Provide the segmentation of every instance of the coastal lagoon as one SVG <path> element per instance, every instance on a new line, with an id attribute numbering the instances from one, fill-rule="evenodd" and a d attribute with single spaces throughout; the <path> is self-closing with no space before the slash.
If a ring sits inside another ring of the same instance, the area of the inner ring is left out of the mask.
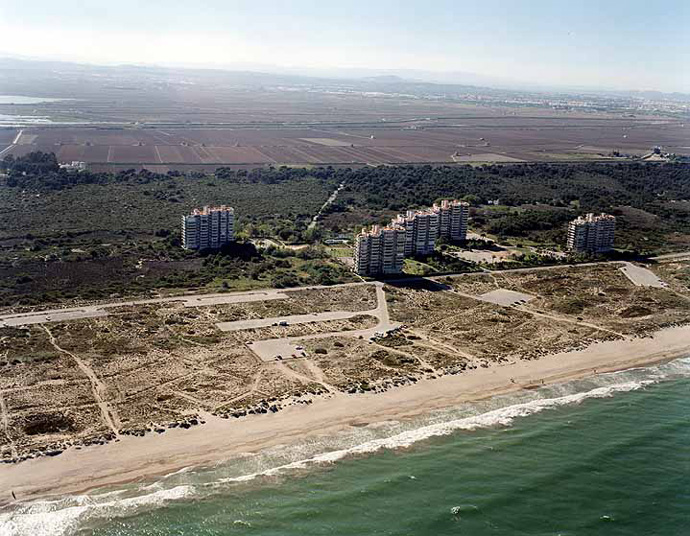
<path id="1" fill-rule="evenodd" d="M 46 124 L 51 124 L 52 122 L 47 116 L 32 116 L 16 115 L 0 114 L 0 126 L 5 127 L 15 127 Z"/>
<path id="2" fill-rule="evenodd" d="M 10 113 L 0 113 L 0 127 L 15 128 L 56 124 L 69 125 L 83 124 L 86 122 L 80 121 L 71 121 L 55 120 L 45 114 L 45 108 L 42 108 L 42 115 L 29 115 Z M 0 95 L 0 106 L 25 106 L 42 104 L 46 104 L 78 100 L 70 98 L 35 97 L 16 95 Z M 17 108 L 4 109 L 14 112 L 18 110 Z M 30 111 L 31 109 L 20 108 L 24 110 Z"/>
<path id="3" fill-rule="evenodd" d="M 40 97 L 35 97 L 12 95 L 0 95 L 0 105 L 6 105 L 10 104 L 15 105 L 25 105 L 38 104 L 74 100 L 76 99 L 62 98 Z"/>
<path id="4" fill-rule="evenodd" d="M 690 453 L 686 447 L 690 438 L 690 357 L 652 367 L 633 369 L 501 396 L 404 420 L 356 426 L 339 434 L 298 442 L 229 460 L 212 467 L 185 469 L 155 480 L 19 506 L 0 514 L 0 535 L 65 535 L 69 534 L 132 535 L 194 534 L 199 535 L 252 534 L 262 535 L 389 534 L 439 535 L 592 534 L 602 535 L 681 534 L 690 529 Z"/>

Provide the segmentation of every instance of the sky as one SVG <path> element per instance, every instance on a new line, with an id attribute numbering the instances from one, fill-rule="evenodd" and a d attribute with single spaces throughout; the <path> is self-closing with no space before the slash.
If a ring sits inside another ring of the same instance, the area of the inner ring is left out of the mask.
<path id="1" fill-rule="evenodd" d="M 112 64 L 144 64 L 262 68 L 338 69 L 407 70 L 474 73 L 501 80 L 542 86 L 585 87 L 608 89 L 650 89 L 690 93 L 690 0 L 669 0 L 661 2 L 634 0 L 351 0 L 337 2 L 330 0 L 108 0 L 0 0 L 0 55 Z"/>

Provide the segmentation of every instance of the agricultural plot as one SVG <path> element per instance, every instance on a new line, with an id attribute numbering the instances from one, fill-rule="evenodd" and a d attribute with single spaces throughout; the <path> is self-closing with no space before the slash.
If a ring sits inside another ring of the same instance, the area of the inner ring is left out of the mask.
<path id="1" fill-rule="evenodd" d="M 18 130 L 16 129 L 9 129 L 0 128 L 0 150 L 4 149 L 6 146 L 10 145 L 17 136 Z"/>
<path id="2" fill-rule="evenodd" d="M 141 129 L 137 128 L 35 127 L 25 129 L 19 144 L 9 147 L 6 154 L 23 155 L 31 151 L 55 152 L 64 161 L 81 160 L 97 165 L 173 166 L 178 165 L 219 165 L 314 164 L 372 164 L 594 160 L 606 160 L 613 151 L 642 155 L 658 144 L 677 154 L 688 154 L 685 127 L 674 121 L 605 117 L 554 117 L 499 116 L 492 110 L 481 119 L 470 114 L 456 120 L 429 119 L 394 125 L 377 121 L 361 127 L 323 125 L 317 128 L 273 127 L 201 127 L 187 128 L 180 125 Z M 0 146 L 10 146 L 15 130 L 0 131 Z"/>

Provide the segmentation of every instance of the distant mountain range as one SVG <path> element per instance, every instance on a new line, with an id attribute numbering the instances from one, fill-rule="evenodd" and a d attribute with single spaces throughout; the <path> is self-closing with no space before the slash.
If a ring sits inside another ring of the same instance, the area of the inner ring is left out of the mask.
<path id="1" fill-rule="evenodd" d="M 191 78 L 208 83 L 229 84 L 248 87 L 285 85 L 294 86 L 306 86 L 310 85 L 343 87 L 355 90 L 406 93 L 456 93 L 464 90 L 481 91 L 488 93 L 512 91 L 517 92 L 584 95 L 590 94 L 605 97 L 642 98 L 653 100 L 667 100 L 677 102 L 690 102 L 690 93 L 665 93 L 658 91 L 636 90 L 625 91 L 587 88 L 565 88 L 538 86 L 518 81 L 464 72 L 441 72 L 414 70 L 382 70 L 351 68 L 337 69 L 289 68 L 257 64 L 230 65 L 221 67 L 209 65 L 159 65 L 100 65 L 10 57 L 0 58 L 0 91 L 7 91 L 21 83 L 25 86 L 33 80 L 37 83 L 40 79 L 65 82 L 66 74 L 78 79 L 94 77 L 139 77 L 170 81 Z"/>

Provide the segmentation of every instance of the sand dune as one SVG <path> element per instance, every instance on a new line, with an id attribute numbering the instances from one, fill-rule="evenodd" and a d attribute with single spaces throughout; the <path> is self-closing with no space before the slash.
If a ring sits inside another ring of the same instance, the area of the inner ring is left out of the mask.
<path id="1" fill-rule="evenodd" d="M 421 381 L 382 393 L 353 395 L 337 394 L 330 398 L 318 399 L 310 406 L 292 406 L 276 414 L 261 415 L 239 420 L 225 420 L 205 414 L 206 424 L 187 430 L 173 429 L 160 436 L 151 434 L 144 437 L 126 437 L 106 445 L 78 450 L 72 448 L 55 458 L 42 458 L 0 467 L 0 479 L 5 496 L 0 497 L 0 505 L 11 502 L 10 489 L 21 500 L 53 495 L 79 492 L 98 487 L 147 478 L 181 469 L 187 466 L 215 463 L 241 453 L 252 452 L 312 435 L 328 434 L 352 425 L 395 419 L 402 419 L 432 410 L 538 385 L 566 381 L 594 374 L 642 366 L 690 355 L 690 326 L 665 329 L 648 338 L 601 342 L 582 350 L 555 354 L 536 360 L 499 365 L 469 371 L 459 375 Z"/>

